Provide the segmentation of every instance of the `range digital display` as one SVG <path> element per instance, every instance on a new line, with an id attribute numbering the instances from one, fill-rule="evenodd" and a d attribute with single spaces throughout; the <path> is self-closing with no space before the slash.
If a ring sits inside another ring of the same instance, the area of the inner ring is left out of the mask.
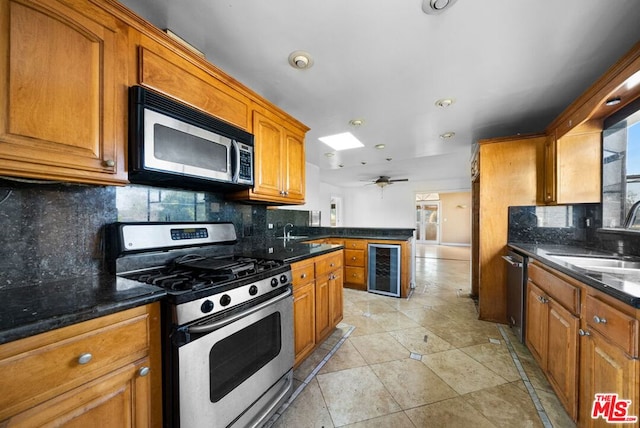
<path id="1" fill-rule="evenodd" d="M 171 229 L 171 239 L 174 240 L 200 239 L 204 238 L 208 238 L 208 232 L 206 228 L 181 228 L 179 229 Z"/>

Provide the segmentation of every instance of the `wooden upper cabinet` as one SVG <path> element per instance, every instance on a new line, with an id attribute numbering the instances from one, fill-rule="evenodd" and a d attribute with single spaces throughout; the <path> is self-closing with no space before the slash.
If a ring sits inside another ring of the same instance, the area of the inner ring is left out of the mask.
<path id="1" fill-rule="evenodd" d="M 158 42 L 143 34 L 137 47 L 137 58 L 138 62 L 136 83 L 174 98 L 245 130 L 251 130 L 249 103 L 249 98 L 237 91 L 231 86 L 195 63 L 193 58 Z"/>
<path id="2" fill-rule="evenodd" d="M 540 173 L 538 199 L 541 204 L 551 204 L 599 203 L 601 199 L 602 143 L 601 133 L 602 129 L 600 122 L 592 121 L 577 127 L 560 138 L 556 138 L 556 132 L 551 133 L 540 147 L 538 166 Z"/>
<path id="3" fill-rule="evenodd" d="M 230 199 L 243 200 L 270 204 L 303 204 L 305 195 L 305 162 L 304 131 L 290 129 L 285 121 L 269 113 L 253 110 L 254 157 L 254 188 L 226 196 Z"/>
<path id="4" fill-rule="evenodd" d="M 128 181 L 125 169 L 127 58 L 127 28 L 122 22 L 85 1 L 71 0 L 62 3 L 52 0 L 33 2 L 14 0 L 0 0 L 0 97 L 3 101 L 0 105 L 0 175 L 100 184 L 124 184 Z"/>

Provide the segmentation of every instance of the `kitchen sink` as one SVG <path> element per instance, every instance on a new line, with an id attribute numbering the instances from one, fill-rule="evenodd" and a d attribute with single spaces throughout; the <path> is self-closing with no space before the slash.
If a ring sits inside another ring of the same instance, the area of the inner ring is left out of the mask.
<path id="1" fill-rule="evenodd" d="M 582 268 L 601 272 L 618 273 L 636 273 L 640 272 L 640 261 L 632 260 L 623 260 L 611 258 L 600 257 L 561 255 L 548 255 L 553 259 L 560 261 Z"/>
<path id="2" fill-rule="evenodd" d="M 310 237 L 305 235 L 297 236 L 292 235 L 290 236 L 284 237 L 278 236 L 280 237 L 276 237 L 277 239 L 290 240 L 306 238 Z"/>

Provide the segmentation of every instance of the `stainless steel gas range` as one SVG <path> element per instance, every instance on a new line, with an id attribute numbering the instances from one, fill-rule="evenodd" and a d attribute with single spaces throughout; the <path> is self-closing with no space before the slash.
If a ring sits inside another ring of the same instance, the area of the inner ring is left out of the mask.
<path id="1" fill-rule="evenodd" d="M 166 427 L 258 427 L 264 424 L 291 394 L 294 356 L 293 343 L 293 303 L 290 266 L 279 261 L 255 259 L 233 254 L 236 235 L 233 223 L 115 223 L 107 227 L 109 258 L 118 276 L 127 280 L 144 282 L 165 288 L 168 294 L 162 310 L 164 418 Z"/>

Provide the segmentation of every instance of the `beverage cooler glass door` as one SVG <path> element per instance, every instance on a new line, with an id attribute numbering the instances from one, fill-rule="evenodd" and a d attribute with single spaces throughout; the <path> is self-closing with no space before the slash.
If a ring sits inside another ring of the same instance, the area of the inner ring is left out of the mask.
<path id="1" fill-rule="evenodd" d="M 368 244 L 368 291 L 371 292 L 391 296 L 400 297 L 401 258 L 401 249 L 400 245 Z"/>

